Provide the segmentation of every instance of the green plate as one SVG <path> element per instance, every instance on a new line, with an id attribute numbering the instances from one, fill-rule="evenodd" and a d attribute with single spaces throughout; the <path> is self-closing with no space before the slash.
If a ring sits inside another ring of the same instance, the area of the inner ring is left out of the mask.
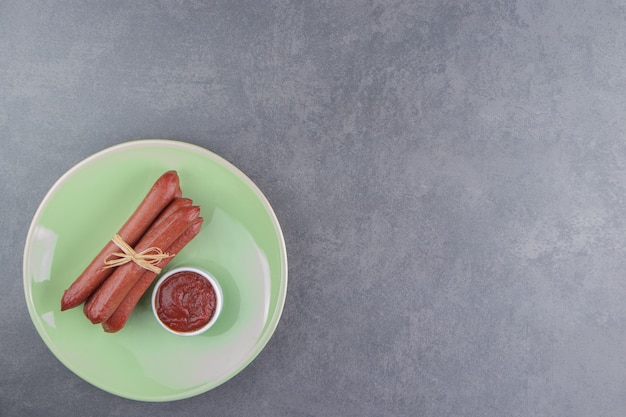
<path id="1" fill-rule="evenodd" d="M 287 287 L 287 255 L 280 226 L 269 203 L 254 183 L 233 165 L 207 150 L 187 143 L 165 140 L 139 140 L 125 143 L 106 149 L 82 161 L 61 177 L 46 195 L 35 215 L 27 236 L 24 254 L 24 282 L 25 296 L 31 318 L 42 339 L 56 357 L 75 374 L 97 387 L 118 396 L 141 401 L 168 401 L 186 398 L 203 393 L 227 381 L 247 366 L 260 352 L 273 334 L 282 313 Z M 125 327 L 118 333 L 108 334 L 85 318 L 81 306 L 61 313 L 60 301 L 64 291 L 133 212 L 157 178 L 164 172 L 172 169 L 177 170 L 184 196 L 201 206 L 201 214 L 205 219 L 202 231 L 164 270 L 184 265 L 192 265 L 208 270 L 220 281 L 224 295 L 224 308 L 217 323 L 206 333 L 193 337 L 182 337 L 168 333 L 156 322 L 150 308 L 150 289 L 144 295 Z"/>

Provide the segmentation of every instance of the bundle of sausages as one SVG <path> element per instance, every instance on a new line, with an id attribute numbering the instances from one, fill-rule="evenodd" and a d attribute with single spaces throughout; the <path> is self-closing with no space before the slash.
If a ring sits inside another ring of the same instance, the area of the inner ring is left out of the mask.
<path id="1" fill-rule="evenodd" d="M 64 293 L 61 302 L 62 311 L 84 304 L 83 312 L 92 323 L 101 325 L 106 332 L 117 332 L 123 328 L 134 308 L 158 274 L 155 270 L 146 269 L 137 262 L 128 262 L 112 268 L 107 267 L 106 261 L 113 255 L 120 252 L 120 247 L 110 240 L 100 252 Z M 203 219 L 200 215 L 200 207 L 193 204 L 192 200 L 182 196 L 177 171 L 168 171 L 157 180 L 134 212 L 117 233 L 137 254 L 155 247 L 168 254 L 156 263 L 157 271 L 166 266 L 200 231 Z"/>

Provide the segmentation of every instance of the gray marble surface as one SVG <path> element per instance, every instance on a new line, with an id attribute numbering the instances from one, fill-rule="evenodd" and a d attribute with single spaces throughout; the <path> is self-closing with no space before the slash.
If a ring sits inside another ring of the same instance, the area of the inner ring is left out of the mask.
<path id="1" fill-rule="evenodd" d="M 0 1 L 0 223 L 4 238 L 0 240 L 0 416 L 422 416 L 625 416 L 626 408 L 626 7 L 619 1 L 288 1 L 36 1 L 6 0 Z M 273 206 L 284 231 L 289 257 L 289 287 L 283 316 L 272 339 L 253 363 L 230 381 L 202 395 L 172 403 L 145 403 L 119 398 L 89 385 L 63 366 L 46 347 L 29 319 L 22 284 L 22 254 L 29 222 L 49 187 L 76 162 L 111 145 L 139 138 L 175 139 L 201 145 L 234 163 L 258 184 Z"/>

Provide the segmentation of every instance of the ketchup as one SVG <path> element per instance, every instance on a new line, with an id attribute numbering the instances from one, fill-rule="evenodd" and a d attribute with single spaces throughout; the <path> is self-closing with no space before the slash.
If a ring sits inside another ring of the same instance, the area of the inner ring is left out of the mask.
<path id="1" fill-rule="evenodd" d="M 191 271 L 181 271 L 170 276 L 162 283 L 155 300 L 156 307 L 158 316 L 165 325 L 175 331 L 182 332 L 190 332 L 201 328 L 210 321 L 215 311 L 217 299 L 215 290 L 209 281 L 201 275 Z"/>

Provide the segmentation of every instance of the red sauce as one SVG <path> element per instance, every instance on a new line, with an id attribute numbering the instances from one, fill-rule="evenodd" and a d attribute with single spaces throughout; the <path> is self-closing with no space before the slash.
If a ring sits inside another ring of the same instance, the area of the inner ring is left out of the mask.
<path id="1" fill-rule="evenodd" d="M 155 302 L 158 316 L 165 325 L 173 330 L 180 332 L 192 332 L 206 325 L 211 319 L 215 311 L 217 300 L 215 290 L 209 281 L 197 273 L 189 271 L 181 271 L 167 278 L 162 284 L 157 294 Z"/>

